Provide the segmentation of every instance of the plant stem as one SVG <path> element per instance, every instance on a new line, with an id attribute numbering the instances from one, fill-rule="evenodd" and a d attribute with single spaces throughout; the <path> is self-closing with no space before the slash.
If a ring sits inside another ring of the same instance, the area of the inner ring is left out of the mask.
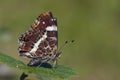
<path id="1" fill-rule="evenodd" d="M 25 80 L 26 76 L 27 77 L 29 76 L 23 72 L 20 77 L 20 80 Z"/>

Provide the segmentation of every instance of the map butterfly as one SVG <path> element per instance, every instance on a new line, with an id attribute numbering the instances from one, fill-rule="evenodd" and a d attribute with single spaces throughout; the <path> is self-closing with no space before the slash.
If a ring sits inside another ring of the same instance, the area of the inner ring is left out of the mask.
<path id="1" fill-rule="evenodd" d="M 61 52 L 60 52 L 56 49 L 58 49 L 58 36 L 57 23 L 57 19 L 54 17 L 53 16 L 51 12 L 45 12 L 41 14 L 40 14 L 31 26 L 29 30 L 20 36 L 18 40 L 19 45 L 18 49 L 19 53 L 19 55 L 24 57 L 31 58 L 31 60 L 28 64 L 28 66 L 32 66 L 37 64 L 42 65 L 42 63 L 49 63 L 51 62 L 56 63 L 58 58 L 59 57 L 60 57 Z"/>

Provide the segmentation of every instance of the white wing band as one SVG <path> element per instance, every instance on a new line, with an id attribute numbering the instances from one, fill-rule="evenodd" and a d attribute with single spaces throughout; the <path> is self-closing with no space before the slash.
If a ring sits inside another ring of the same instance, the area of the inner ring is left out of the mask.
<path id="1" fill-rule="evenodd" d="M 57 31 L 57 26 L 53 25 L 51 26 L 47 26 L 46 29 L 48 31 Z"/>

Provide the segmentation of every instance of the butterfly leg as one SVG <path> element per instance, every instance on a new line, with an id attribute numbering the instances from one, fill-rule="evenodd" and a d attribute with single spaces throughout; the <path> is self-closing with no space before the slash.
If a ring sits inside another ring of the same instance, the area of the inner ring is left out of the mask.
<path id="1" fill-rule="evenodd" d="M 56 68 L 58 65 L 58 59 L 56 59 L 53 63 L 53 68 Z"/>
<path id="2" fill-rule="evenodd" d="M 53 63 L 52 67 L 55 68 L 57 64 L 57 60 L 56 59 Z"/>
<path id="3" fill-rule="evenodd" d="M 61 52 L 58 52 L 53 60 L 53 68 L 55 68 L 58 64 L 58 59 L 61 55 Z"/>
<path id="4" fill-rule="evenodd" d="M 44 62 L 40 62 L 40 64 L 36 67 L 41 67 Z"/>

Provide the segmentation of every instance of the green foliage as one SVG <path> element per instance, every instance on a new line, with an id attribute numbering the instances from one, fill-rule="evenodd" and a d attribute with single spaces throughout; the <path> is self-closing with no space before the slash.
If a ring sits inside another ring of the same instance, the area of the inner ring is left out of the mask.
<path id="1" fill-rule="evenodd" d="M 76 74 L 74 70 L 68 67 L 67 67 L 60 65 L 56 66 L 56 68 L 52 69 L 43 68 L 39 67 L 40 68 L 36 67 L 31 67 L 27 66 L 22 62 L 18 60 L 14 59 L 14 58 L 1 53 L 0 56 L 0 63 L 6 64 L 7 65 L 13 68 L 15 68 L 24 72 L 28 73 L 32 74 L 31 73 L 36 75 L 38 78 L 42 78 L 46 80 L 55 79 L 66 79 L 70 77 L 71 75 L 75 75 Z"/>

